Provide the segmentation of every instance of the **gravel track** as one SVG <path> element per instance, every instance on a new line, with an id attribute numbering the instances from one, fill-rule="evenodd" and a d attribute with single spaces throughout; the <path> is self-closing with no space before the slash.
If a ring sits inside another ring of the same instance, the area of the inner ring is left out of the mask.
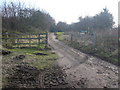
<path id="1" fill-rule="evenodd" d="M 49 33 L 49 45 L 53 47 L 55 52 L 59 55 L 60 58 L 57 61 L 58 65 L 61 67 L 62 71 L 66 73 L 66 80 L 69 84 L 71 87 L 78 88 L 118 88 L 118 67 L 112 64 L 95 57 L 85 54 L 68 46 L 61 42 L 57 40 L 54 34 L 53 33 Z"/>

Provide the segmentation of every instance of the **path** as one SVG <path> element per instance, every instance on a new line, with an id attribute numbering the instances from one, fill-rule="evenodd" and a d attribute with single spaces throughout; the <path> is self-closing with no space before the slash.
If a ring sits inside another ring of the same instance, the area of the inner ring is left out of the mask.
<path id="1" fill-rule="evenodd" d="M 114 65 L 104 61 L 92 56 L 90 56 L 74 49 L 73 49 L 70 47 L 61 42 L 56 39 L 55 40 L 55 35 L 53 33 L 49 33 L 49 43 L 54 49 L 54 51 L 58 54 L 60 58 L 57 61 L 58 64 L 66 74 L 66 80 L 72 87 L 79 88 L 107 88 L 117 88 L 118 86 L 118 70 L 117 66 Z"/>

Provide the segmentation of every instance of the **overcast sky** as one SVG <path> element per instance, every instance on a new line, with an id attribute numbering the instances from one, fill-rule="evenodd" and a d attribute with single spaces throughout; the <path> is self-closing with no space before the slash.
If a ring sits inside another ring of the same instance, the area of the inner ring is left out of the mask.
<path id="1" fill-rule="evenodd" d="M 25 5 L 27 5 L 31 7 L 34 7 L 38 9 L 42 9 L 46 11 L 54 18 L 56 22 L 61 21 L 65 22 L 69 24 L 75 22 L 79 21 L 78 20 L 78 17 L 83 16 L 81 17 L 90 16 L 95 16 L 93 15 L 97 14 L 102 11 L 103 8 L 107 7 L 109 10 L 109 12 L 113 14 L 114 20 L 117 26 L 118 22 L 118 1 L 120 1 L 120 0 L 18 0 L 25 3 Z M 8 1 L 18 1 L 16 0 L 5 0 Z"/>

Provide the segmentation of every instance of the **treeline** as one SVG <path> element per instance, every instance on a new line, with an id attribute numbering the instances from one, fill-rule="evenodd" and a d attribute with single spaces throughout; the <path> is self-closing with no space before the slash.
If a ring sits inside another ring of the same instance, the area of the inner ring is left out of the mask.
<path id="1" fill-rule="evenodd" d="M 102 11 L 94 16 L 87 16 L 83 18 L 84 17 L 79 17 L 79 22 L 74 23 L 70 24 L 68 24 L 64 22 L 58 22 L 56 26 L 55 24 L 55 20 L 47 13 L 43 11 L 34 9 L 35 8 L 28 8 L 20 2 L 18 3 L 13 2 L 9 3 L 4 2 L 1 7 L 2 7 L 2 24 L 3 32 L 33 32 L 48 31 L 72 31 L 91 30 L 104 30 L 111 29 L 113 27 L 114 23 L 112 14 L 110 13 L 109 12 L 107 8 L 104 8 L 103 11 Z"/>
<path id="2" fill-rule="evenodd" d="M 79 22 L 73 23 L 69 25 L 64 22 L 58 22 L 56 26 L 53 30 L 54 31 L 74 31 L 89 30 L 104 30 L 111 29 L 113 27 L 114 23 L 112 14 L 110 13 L 109 12 L 107 8 L 104 8 L 103 11 L 102 11 L 94 16 L 87 16 L 83 18 L 84 17 L 79 17 Z"/>
<path id="3" fill-rule="evenodd" d="M 5 32 L 16 32 L 20 33 L 19 32 L 23 33 L 28 32 L 40 32 L 47 31 L 54 26 L 55 26 L 55 20 L 47 13 L 43 11 L 34 9 L 35 8 L 28 8 L 20 2 L 18 3 L 13 2 L 9 3 L 4 2 L 1 7 L 2 9 L 2 30 L 3 28 L 2 32 L 4 33 Z"/>

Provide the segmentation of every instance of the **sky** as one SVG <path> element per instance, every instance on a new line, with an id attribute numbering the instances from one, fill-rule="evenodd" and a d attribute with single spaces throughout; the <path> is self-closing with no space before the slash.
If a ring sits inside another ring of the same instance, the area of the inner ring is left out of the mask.
<path id="1" fill-rule="evenodd" d="M 78 21 L 78 19 L 81 15 L 82 17 L 89 16 L 94 16 L 96 14 L 100 13 L 105 7 L 108 8 L 109 12 L 113 15 L 115 23 L 116 26 L 118 23 L 118 3 L 120 0 L 19 0 L 19 1 L 23 2 L 29 7 L 35 7 L 33 8 L 44 10 L 50 14 L 55 20 L 57 22 L 61 21 L 70 24 Z M 17 1 L 17 0 L 5 0 L 7 1 Z M 4 0 L 2 0 L 4 1 L 6 1 Z"/>

